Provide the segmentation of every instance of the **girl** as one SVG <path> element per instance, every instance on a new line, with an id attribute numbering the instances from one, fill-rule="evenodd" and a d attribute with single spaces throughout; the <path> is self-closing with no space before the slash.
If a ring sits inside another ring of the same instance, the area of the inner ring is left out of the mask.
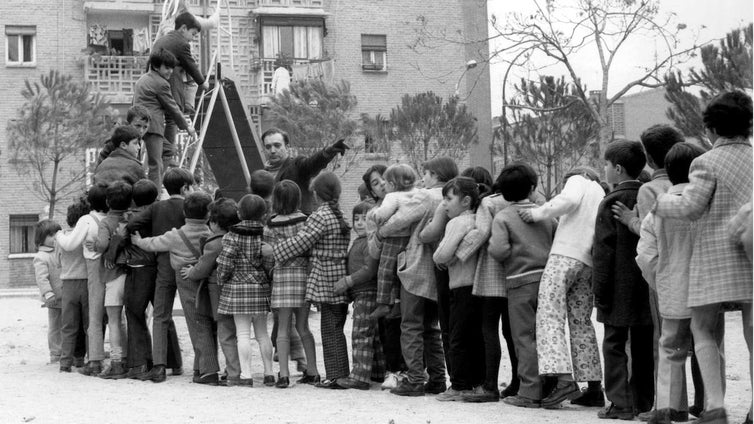
<path id="1" fill-rule="evenodd" d="M 260 221 L 267 214 L 267 206 L 265 201 L 257 195 L 246 195 L 239 201 L 239 216 L 241 222 L 231 227 L 228 233 L 223 237 L 222 250 L 217 260 L 217 279 L 221 289 L 217 313 L 233 315 L 236 327 L 238 350 L 241 372 L 239 385 L 251 387 L 253 383 L 251 371 L 251 328 L 253 324 L 255 337 L 258 343 L 264 367 L 264 384 L 269 387 L 275 384 L 272 366 L 272 344 L 267 331 L 267 314 L 270 310 L 270 299 L 271 291 L 269 275 L 273 267 L 272 250 L 270 246 L 262 243 L 263 225 Z"/>
<path id="2" fill-rule="evenodd" d="M 312 184 L 312 189 L 320 206 L 310 215 L 302 229 L 295 236 L 278 243 L 274 250 L 276 262 L 283 263 L 310 252 L 310 271 L 308 275 L 305 299 L 310 302 L 320 304 L 321 312 L 321 330 L 324 359 L 327 379 L 316 386 L 326 388 L 336 388 L 335 379 L 347 377 L 350 372 L 346 340 L 343 330 L 348 309 L 348 296 L 334 293 L 334 283 L 347 275 L 346 259 L 349 242 L 350 227 L 345 220 L 339 206 L 341 187 L 339 180 L 332 172 L 324 172 L 315 178 Z M 315 376 L 306 374 L 303 382 L 314 382 Z"/>
<path id="3" fill-rule="evenodd" d="M 36 282 L 39 288 L 44 305 L 48 310 L 48 345 L 50 352 L 50 364 L 58 363 L 60 359 L 62 338 L 61 333 L 62 323 L 61 314 L 62 282 L 60 278 L 60 268 L 59 253 L 55 251 L 55 234 L 62 229 L 60 225 L 51 220 L 41 220 L 35 227 L 35 241 L 38 251 L 34 256 L 33 260 Z"/>
<path id="4" fill-rule="evenodd" d="M 306 357 L 307 368 L 304 373 L 304 377 L 297 382 L 302 383 L 317 383 L 320 379 L 317 367 L 314 338 L 308 326 L 309 305 L 305 300 L 308 260 L 307 254 L 290 258 L 287 262 L 277 262 L 274 269 L 271 307 L 277 310 L 278 318 L 277 348 L 280 371 L 276 387 L 285 388 L 289 386 L 289 361 L 290 347 L 289 328 L 292 315 L 296 315 L 296 328 L 302 340 Z M 297 184 L 289 179 L 276 183 L 272 193 L 272 208 L 274 213 L 268 222 L 266 230 L 272 246 L 296 235 L 303 229 L 307 217 L 300 211 L 301 193 Z"/>
<path id="5" fill-rule="evenodd" d="M 593 303 L 593 296 L 591 288 L 592 247 L 597 211 L 605 192 L 600 185 L 597 172 L 584 166 L 568 172 L 565 177 L 565 184 L 560 194 L 542 206 L 534 209 L 519 209 L 518 213 L 525 222 L 543 221 L 561 216 L 540 285 L 536 318 L 536 334 L 539 372 L 543 375 L 557 377 L 558 383 L 551 393 L 543 393 L 542 406 L 555 407 L 565 399 L 577 397 L 579 389 L 574 381 L 588 381 L 588 388 L 581 397 L 574 399 L 573 403 L 588 406 L 605 406 L 601 385 L 602 374 L 597 340 L 591 318 Z M 566 336 L 566 320 L 570 333 Z M 579 348 L 569 349 L 569 336 L 571 345 Z"/>
<path id="6" fill-rule="evenodd" d="M 447 267 L 449 276 L 450 300 L 449 320 L 450 326 L 450 337 L 451 387 L 436 398 L 441 401 L 456 401 L 463 400 L 463 396 L 470 394 L 472 389 L 481 385 L 484 379 L 484 354 L 481 330 L 481 309 L 477 298 L 471 294 L 476 266 L 476 255 L 472 255 L 465 262 L 454 259 L 456 252 L 465 235 L 475 227 L 475 211 L 479 202 L 479 192 L 477 182 L 467 177 L 458 177 L 445 184 L 442 191 L 444 200 L 442 205 L 449 220 L 445 228 L 445 233 L 433 256 L 434 262 L 439 266 Z"/>

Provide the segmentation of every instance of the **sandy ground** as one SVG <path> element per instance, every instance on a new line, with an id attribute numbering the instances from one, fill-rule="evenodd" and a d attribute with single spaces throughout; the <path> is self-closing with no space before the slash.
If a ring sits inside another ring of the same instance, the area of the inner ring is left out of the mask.
<path id="1" fill-rule="evenodd" d="M 40 308 L 37 300 L 26 298 L 0 298 L 0 423 L 296 423 L 383 423 L 387 424 L 436 423 L 604 423 L 596 417 L 597 409 L 566 406 L 560 410 L 522 409 L 499 403 L 474 404 L 451 402 L 439 402 L 432 396 L 413 398 L 398 397 L 382 391 L 376 383 L 370 391 L 331 391 L 302 385 L 283 390 L 261 386 L 262 368 L 259 358 L 255 357 L 255 378 L 259 384 L 252 388 L 205 387 L 191 383 L 190 371 L 181 377 L 168 377 L 167 382 L 158 384 L 133 380 L 106 380 L 79 375 L 58 373 L 58 365 L 47 365 L 48 355 L 46 344 L 46 311 Z M 727 315 L 727 405 L 731 424 L 742 422 L 751 399 L 747 351 L 741 333 L 740 312 Z M 184 317 L 176 317 L 185 364 L 193 363 Z M 510 375 L 508 363 L 504 356 L 499 381 L 506 381 Z M 315 338 L 319 339 L 319 314 L 313 314 L 311 320 Z M 321 346 L 317 346 L 319 359 L 321 364 Z M 350 319 L 346 328 L 350 334 Z"/>

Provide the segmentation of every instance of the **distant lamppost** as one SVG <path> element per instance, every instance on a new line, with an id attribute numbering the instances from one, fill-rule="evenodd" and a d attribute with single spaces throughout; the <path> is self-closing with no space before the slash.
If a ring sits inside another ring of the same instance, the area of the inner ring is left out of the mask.
<path id="1" fill-rule="evenodd" d="M 454 94 L 457 97 L 459 97 L 459 86 L 461 81 L 466 74 L 469 70 L 475 68 L 477 65 L 477 61 L 472 59 L 468 61 L 467 61 L 465 65 L 465 68 L 463 72 L 459 77 L 455 85 Z"/>

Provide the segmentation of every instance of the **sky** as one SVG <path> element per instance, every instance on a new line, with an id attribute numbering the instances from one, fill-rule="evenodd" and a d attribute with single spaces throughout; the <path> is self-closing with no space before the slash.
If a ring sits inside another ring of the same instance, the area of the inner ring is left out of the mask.
<path id="1" fill-rule="evenodd" d="M 675 13 L 674 22 L 687 24 L 687 29 L 683 38 L 684 46 L 693 45 L 691 34 L 698 31 L 699 42 L 722 38 L 732 29 L 744 26 L 753 21 L 754 11 L 754 3 L 750 0 L 660 0 L 660 16 L 666 16 L 670 13 Z M 627 41 L 613 64 L 607 95 L 613 94 L 642 73 L 639 67 L 654 64 L 655 56 L 654 40 L 638 39 L 633 42 Z M 581 56 L 574 61 L 576 71 L 589 90 L 600 88 L 601 82 L 597 53 Z M 490 16 L 495 15 L 500 23 L 509 12 L 527 12 L 533 10 L 533 2 L 529 0 L 520 1 L 500 0 L 488 0 L 487 5 Z M 491 92 L 493 117 L 499 115 L 502 103 L 502 80 L 508 65 L 500 62 L 491 64 Z M 528 74 L 520 71 L 517 76 L 513 69 L 508 77 L 509 84 L 505 94 L 508 98 L 512 92 L 510 82 Z M 547 68 L 546 73 L 558 76 L 566 74 L 562 67 Z M 691 66 L 700 66 L 697 60 L 685 65 L 681 65 L 681 69 Z M 490 46 L 491 50 L 496 47 L 494 39 Z M 628 93 L 639 92 L 639 88 Z M 589 49 L 590 54 L 596 50 Z"/>

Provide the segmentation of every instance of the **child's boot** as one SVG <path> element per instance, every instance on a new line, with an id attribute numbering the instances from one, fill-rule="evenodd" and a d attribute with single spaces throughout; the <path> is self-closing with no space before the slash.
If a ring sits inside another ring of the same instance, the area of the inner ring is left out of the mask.
<path id="1" fill-rule="evenodd" d="M 124 367 L 122 361 L 112 361 L 109 368 L 106 369 L 100 376 L 101 378 L 108 379 L 122 379 L 127 377 L 127 371 Z"/>
<path id="2" fill-rule="evenodd" d="M 102 368 L 101 361 L 95 360 L 94 361 L 90 361 L 87 365 L 77 371 L 81 374 L 88 376 L 96 376 L 102 373 Z"/>

